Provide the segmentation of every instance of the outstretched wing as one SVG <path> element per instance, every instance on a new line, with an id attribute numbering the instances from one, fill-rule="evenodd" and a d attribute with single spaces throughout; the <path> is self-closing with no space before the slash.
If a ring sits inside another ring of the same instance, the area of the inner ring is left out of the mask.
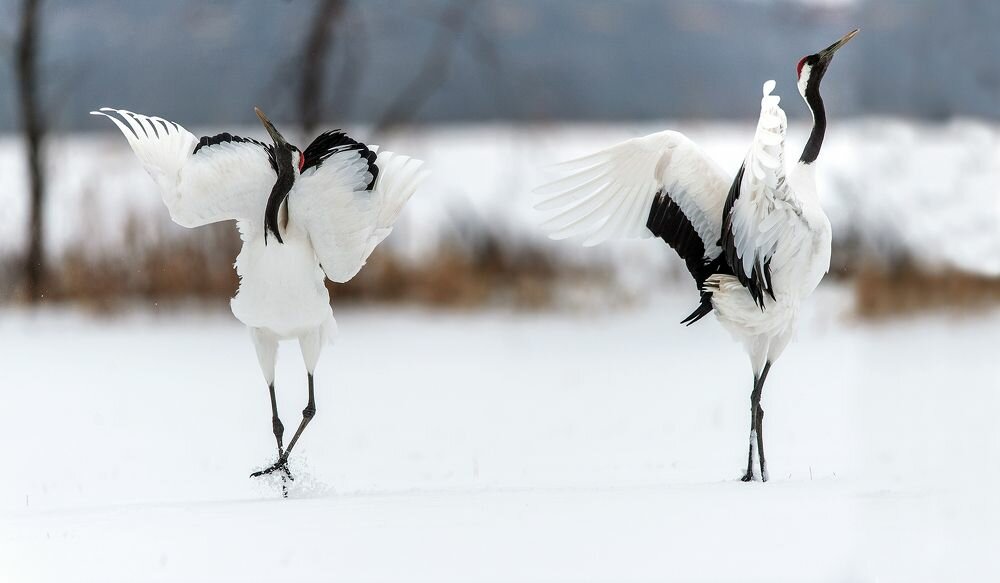
<path id="1" fill-rule="evenodd" d="M 214 222 L 233 219 L 255 224 L 264 211 L 267 196 L 276 179 L 275 164 L 270 146 L 257 141 L 224 133 L 199 139 L 178 124 L 162 119 L 109 108 L 104 108 L 91 114 L 109 117 L 121 131 L 146 170 L 158 185 L 172 219 L 184 227 L 194 227 Z"/>
<path id="2" fill-rule="evenodd" d="M 721 168 L 687 137 L 676 131 L 664 131 L 624 142 L 592 155 L 556 166 L 569 171 L 568 175 L 535 190 L 541 199 L 534 208 L 551 214 L 541 227 L 554 239 L 582 236 L 584 245 L 594 245 L 613 238 L 644 238 L 652 235 L 664 239 L 684 260 L 699 286 L 707 275 L 705 266 L 719 255 L 722 212 L 730 179 Z"/>
<path id="3" fill-rule="evenodd" d="M 421 161 L 389 152 L 379 152 L 350 138 L 341 131 L 322 133 L 304 152 L 303 170 L 288 197 L 289 220 L 306 230 L 328 279 L 340 283 L 348 281 L 358 273 L 375 247 L 388 236 L 403 207 L 425 176 Z"/>
<path id="4" fill-rule="evenodd" d="M 770 273 L 779 266 L 772 264 L 779 241 L 785 238 L 793 238 L 803 234 L 800 204 L 786 183 L 784 156 L 784 143 L 787 123 L 785 114 L 779 105 L 780 97 L 771 94 L 775 86 L 774 80 L 764 83 L 760 117 L 753 142 L 740 170 L 731 186 L 725 205 L 722 243 L 727 262 L 740 282 L 749 292 L 757 304 L 762 307 L 765 294 L 775 297 Z"/>

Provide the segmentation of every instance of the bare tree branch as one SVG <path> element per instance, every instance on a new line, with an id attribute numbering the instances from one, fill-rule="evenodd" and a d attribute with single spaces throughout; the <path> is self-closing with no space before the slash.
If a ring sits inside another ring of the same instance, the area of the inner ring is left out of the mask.
<path id="1" fill-rule="evenodd" d="M 384 133 L 399 125 L 409 122 L 446 80 L 457 45 L 469 15 L 476 4 L 476 0 L 454 0 L 440 15 L 440 28 L 417 75 L 404 88 L 390 105 L 375 126 L 375 133 Z"/>
<path id="2" fill-rule="evenodd" d="M 37 47 L 39 0 L 23 0 L 20 27 L 16 42 L 15 61 L 20 105 L 27 160 L 30 192 L 28 246 L 24 268 L 28 301 L 34 303 L 43 298 L 43 280 L 45 272 L 43 244 L 44 240 L 43 207 L 45 190 L 43 168 L 43 154 L 41 146 L 44 131 L 38 93 L 37 64 Z"/>
<path id="3" fill-rule="evenodd" d="M 503 81 L 508 78 L 509 74 L 504 68 L 502 59 L 492 30 L 488 32 L 483 26 L 475 26 L 469 25 L 468 30 L 471 50 L 479 65 L 483 65 L 478 67 L 484 85 L 491 88 L 490 93 L 493 99 L 495 109 L 498 113 L 504 111 L 504 106 L 515 102 L 509 94 L 507 86 Z M 507 107 L 505 111 L 513 111 L 514 108 Z"/>
<path id="4" fill-rule="evenodd" d="M 301 68 L 299 91 L 299 114 L 301 119 L 303 132 L 306 136 L 312 135 L 321 120 L 324 99 L 322 94 L 326 78 L 326 62 L 333 39 L 333 31 L 337 22 L 342 18 L 347 0 L 318 0 L 315 12 L 311 21 L 312 25 L 306 38 L 300 60 Z"/>
<path id="5" fill-rule="evenodd" d="M 336 118 L 346 119 L 350 114 L 357 96 L 361 83 L 362 73 L 365 68 L 361 66 L 367 59 L 367 51 L 365 23 L 360 10 L 351 10 L 352 21 L 346 23 L 344 30 L 350 36 L 342 36 L 343 42 L 341 46 L 343 57 L 341 66 L 334 84 L 335 92 L 333 99 L 334 104 L 330 108 Z"/>

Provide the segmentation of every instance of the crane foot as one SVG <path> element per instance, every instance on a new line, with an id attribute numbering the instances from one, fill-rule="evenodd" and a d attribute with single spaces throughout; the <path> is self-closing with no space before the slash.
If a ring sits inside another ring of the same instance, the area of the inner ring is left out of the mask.
<path id="1" fill-rule="evenodd" d="M 250 475 L 251 479 L 271 474 L 275 472 L 280 472 L 282 492 L 283 497 L 287 499 L 288 493 L 287 482 L 295 480 L 287 466 L 287 456 L 281 456 L 276 462 L 266 469 L 255 472 Z"/>

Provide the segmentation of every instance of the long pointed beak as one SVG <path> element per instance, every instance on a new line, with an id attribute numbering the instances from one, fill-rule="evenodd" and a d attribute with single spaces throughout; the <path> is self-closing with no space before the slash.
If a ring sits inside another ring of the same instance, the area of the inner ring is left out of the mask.
<path id="1" fill-rule="evenodd" d="M 845 35 L 840 39 L 825 49 L 824 49 L 817 54 L 824 60 L 829 60 L 833 57 L 834 53 L 846 44 L 860 32 L 860 29 L 855 29 Z"/>
<path id="2" fill-rule="evenodd" d="M 264 113 L 257 107 L 254 107 L 256 114 L 276 145 L 287 145 L 287 142 L 274 126 Z"/>

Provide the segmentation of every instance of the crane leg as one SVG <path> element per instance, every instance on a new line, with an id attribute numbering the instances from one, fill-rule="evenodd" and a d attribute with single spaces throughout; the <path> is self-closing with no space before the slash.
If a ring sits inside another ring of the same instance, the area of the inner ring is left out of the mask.
<path id="1" fill-rule="evenodd" d="M 280 456 L 283 452 L 283 433 L 284 429 L 278 414 L 275 389 L 275 369 L 278 345 L 278 339 L 273 333 L 261 328 L 250 328 L 251 339 L 254 345 L 262 373 L 268 385 L 272 415 L 272 429 Z"/>
<path id="2" fill-rule="evenodd" d="M 316 410 L 314 392 L 314 377 L 312 373 L 308 373 L 308 402 L 302 413 L 303 417 L 295 433 L 289 443 L 287 448 L 279 455 L 279 459 L 271 466 L 263 470 L 251 474 L 251 478 L 269 474 L 279 470 L 290 479 L 292 479 L 287 466 L 287 459 L 306 427 L 315 415 Z M 283 492 L 286 497 L 285 487 L 283 483 Z"/>
<path id="3" fill-rule="evenodd" d="M 756 420 L 757 426 L 756 434 L 757 444 L 757 449 L 759 462 L 760 480 L 764 482 L 768 481 L 769 476 L 768 475 L 764 452 L 763 441 L 763 431 L 762 427 L 763 417 L 763 409 L 758 403 Z"/>
<path id="4" fill-rule="evenodd" d="M 302 419 L 297 429 L 285 450 L 279 453 L 279 459 L 271 466 L 263 470 L 253 473 L 250 477 L 256 477 L 268 474 L 281 470 L 286 477 L 291 478 L 287 465 L 288 458 L 305 429 L 315 415 L 316 411 L 314 388 L 314 372 L 324 340 L 324 329 L 317 329 L 311 333 L 299 338 L 300 345 L 308 375 L 308 402 L 302 413 Z M 283 485 L 283 494 L 287 495 Z"/>
<path id="5" fill-rule="evenodd" d="M 283 458 L 285 454 L 283 446 L 283 439 L 284 427 L 278 415 L 274 382 L 269 385 L 270 398 L 272 413 L 272 428 L 276 441 L 279 456 L 279 460 Z M 282 481 L 281 487 L 283 497 L 288 497 L 288 481 L 295 481 L 286 463 L 282 463 L 280 466 Z"/>
<path id="6" fill-rule="evenodd" d="M 314 377 L 312 373 L 308 373 L 308 401 L 306 406 L 302 412 L 303 417 L 284 454 L 285 459 L 289 455 L 306 427 L 314 416 L 316 411 L 314 393 Z"/>
<path id="7" fill-rule="evenodd" d="M 250 333 L 262 372 L 268 385 L 272 416 L 272 431 L 275 437 L 280 461 L 284 455 L 283 444 L 284 428 L 278 414 L 275 389 L 275 371 L 278 343 L 278 338 L 272 333 L 262 328 L 251 328 Z M 285 463 L 276 468 L 281 470 L 283 496 L 287 496 L 287 482 L 294 479 Z"/>
<path id="8" fill-rule="evenodd" d="M 273 381 L 269 386 L 270 399 L 272 412 L 272 430 L 276 440 L 279 456 L 283 454 L 283 439 L 284 427 L 278 415 L 275 390 Z"/>
<path id="9" fill-rule="evenodd" d="M 761 481 L 768 481 L 768 476 L 764 452 L 762 424 L 763 420 L 763 410 L 760 403 L 763 386 L 772 363 L 766 362 L 760 374 L 755 374 L 754 381 L 754 386 L 751 396 L 751 423 L 747 469 L 741 480 L 747 482 L 754 480 L 754 454 L 756 450 L 759 466 L 759 477 Z"/>

